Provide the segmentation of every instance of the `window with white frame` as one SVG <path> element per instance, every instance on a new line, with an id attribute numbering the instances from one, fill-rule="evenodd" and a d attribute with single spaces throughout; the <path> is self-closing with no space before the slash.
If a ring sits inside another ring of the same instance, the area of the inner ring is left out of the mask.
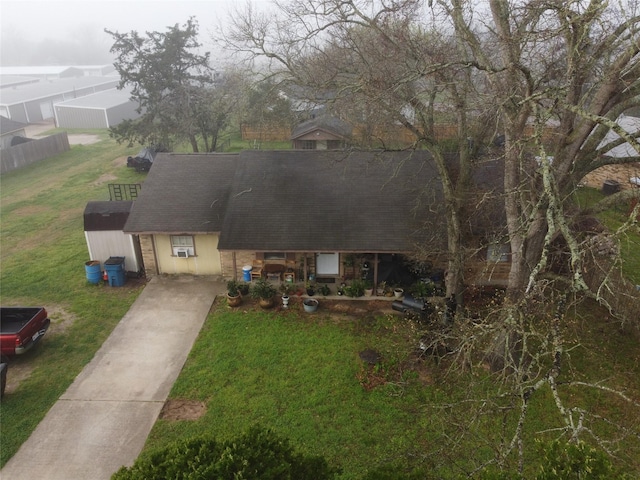
<path id="1" fill-rule="evenodd" d="M 194 240 L 193 236 L 187 235 L 171 235 L 171 244 L 173 256 L 187 258 L 195 255 Z"/>

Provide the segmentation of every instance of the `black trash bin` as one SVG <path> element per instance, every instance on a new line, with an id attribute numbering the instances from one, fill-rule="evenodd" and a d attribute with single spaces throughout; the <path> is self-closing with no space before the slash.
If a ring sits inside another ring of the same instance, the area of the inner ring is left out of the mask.
<path id="1" fill-rule="evenodd" d="M 125 281 L 125 272 L 124 257 L 110 257 L 104 264 L 108 279 L 109 285 L 113 287 L 119 287 L 124 285 Z"/>
<path id="2" fill-rule="evenodd" d="M 621 186 L 619 182 L 615 180 L 608 179 L 603 182 L 602 191 L 602 193 L 606 195 L 610 195 L 618 192 L 621 190 Z"/>

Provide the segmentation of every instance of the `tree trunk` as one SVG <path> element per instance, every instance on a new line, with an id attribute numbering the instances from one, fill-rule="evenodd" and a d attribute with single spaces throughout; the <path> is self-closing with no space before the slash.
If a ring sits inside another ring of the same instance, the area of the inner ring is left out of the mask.
<path id="1" fill-rule="evenodd" d="M 189 139 L 194 153 L 198 153 L 199 152 L 198 143 L 196 137 L 193 135 L 189 135 Z"/>

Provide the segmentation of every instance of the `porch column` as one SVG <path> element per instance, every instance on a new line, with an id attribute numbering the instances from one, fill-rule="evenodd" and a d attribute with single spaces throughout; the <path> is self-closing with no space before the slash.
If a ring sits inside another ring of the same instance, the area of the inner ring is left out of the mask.
<path id="1" fill-rule="evenodd" d="M 236 281 L 237 281 L 237 264 L 236 253 L 234 250 L 232 253 L 232 258 L 233 276 L 233 280 Z"/>
<path id="2" fill-rule="evenodd" d="M 303 272 L 303 282 L 306 284 L 308 277 L 308 271 L 307 256 L 307 252 L 304 252 Z"/>
<path id="3" fill-rule="evenodd" d="M 374 275 L 373 284 L 374 292 L 374 296 L 377 296 L 378 273 L 378 253 L 376 252 L 374 256 Z"/>

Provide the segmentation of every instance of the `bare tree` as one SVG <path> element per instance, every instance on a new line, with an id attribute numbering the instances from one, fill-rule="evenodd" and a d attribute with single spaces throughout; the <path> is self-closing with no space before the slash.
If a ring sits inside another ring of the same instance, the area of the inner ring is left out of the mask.
<path id="1" fill-rule="evenodd" d="M 520 471 L 524 469 L 525 435 L 532 401 L 551 399 L 561 423 L 554 431 L 568 440 L 589 437 L 610 452 L 610 441 L 593 428 L 595 421 L 610 422 L 570 403 L 566 390 L 577 386 L 603 391 L 636 407 L 640 405 L 621 389 L 593 380 L 576 380 L 565 368 L 571 344 L 567 322 L 567 308 L 588 295 L 607 303 L 606 292 L 614 275 L 618 252 L 606 253 L 613 261 L 603 261 L 600 241 L 574 228 L 576 208 L 572 195 L 584 175 L 606 164 L 640 161 L 640 154 L 621 158 L 606 155 L 611 148 L 626 142 L 640 152 L 636 132 L 625 132 L 616 121 L 622 113 L 640 103 L 640 19 L 630 2 L 618 6 L 598 0 L 523 1 L 489 0 L 483 3 L 453 0 L 422 1 L 311 0 L 282 4 L 274 17 L 259 15 L 250 9 L 235 18 L 233 29 L 226 37 L 227 46 L 250 55 L 251 60 L 266 59 L 270 67 L 293 83 L 305 86 L 319 97 L 330 91 L 336 107 L 345 104 L 356 105 L 350 110 L 362 118 L 400 124 L 415 137 L 414 147 L 424 146 L 433 154 L 443 186 L 448 245 L 447 295 L 456 295 L 462 291 L 465 250 L 463 231 L 473 213 L 468 206 L 479 192 L 470 192 L 474 147 L 478 147 L 500 132 L 504 133 L 505 149 L 488 153 L 503 162 L 504 193 L 486 204 L 494 205 L 498 199 L 506 218 L 506 231 L 512 258 L 506 302 L 483 316 L 445 328 L 432 328 L 424 338 L 425 351 L 444 351 L 456 360 L 449 364 L 458 372 L 483 365 L 499 376 L 496 395 L 466 400 L 470 420 L 487 411 L 509 413 L 493 461 L 500 465 L 515 456 Z M 435 125 L 444 118 L 454 119 L 457 129 L 457 162 L 447 162 L 442 143 L 435 136 Z M 631 190 L 607 197 L 603 207 L 639 194 Z M 637 437 L 637 427 L 617 423 L 621 437 Z M 624 228 L 636 228 L 637 208 Z M 604 140 L 611 129 L 620 136 L 614 141 Z M 599 275 L 584 275 L 596 266 Z M 628 297 L 637 304 L 637 291 Z M 556 247 L 562 254 L 551 258 Z"/>
<path id="2" fill-rule="evenodd" d="M 567 199 L 585 174 L 607 163 L 637 161 L 639 157 L 619 159 L 603 156 L 613 145 L 601 144 L 610 128 L 621 134 L 619 141 L 639 145 L 632 134 L 622 131 L 615 121 L 620 114 L 639 102 L 637 19 L 633 11 L 618 11 L 599 0 L 588 2 L 566 1 L 549 4 L 531 1 L 512 4 L 499 0 L 481 4 L 460 0 L 442 0 L 426 11 L 423 2 L 411 0 L 389 2 L 316 0 L 279 5 L 277 17 L 260 15 L 250 9 L 236 17 L 232 31 L 225 39 L 229 47 L 269 61 L 271 68 L 286 72 L 289 81 L 306 87 L 319 97 L 330 91 L 336 104 L 355 104 L 362 118 L 401 124 L 435 157 L 444 187 L 449 239 L 449 294 L 460 292 L 460 224 L 464 222 L 465 193 L 468 189 L 469 151 L 464 142 L 478 134 L 488 138 L 492 128 L 505 133 L 504 200 L 512 259 L 508 290 L 513 302 L 522 298 L 548 266 L 545 250 L 559 236 L 564 237 L 572 255 L 570 260 L 575 288 L 586 288 L 580 277 L 581 254 L 567 221 Z M 446 117 L 454 119 L 458 129 L 459 161 L 455 176 L 442 159 L 442 148 L 434 135 L 434 124 Z"/>
<path id="3" fill-rule="evenodd" d="M 472 125 L 479 125 L 478 117 L 471 116 L 473 88 L 468 68 L 450 61 L 450 53 L 459 48 L 454 37 L 425 29 L 414 22 L 420 11 L 420 2 L 413 0 L 392 3 L 376 12 L 366 13 L 357 2 L 319 1 L 282 4 L 277 15 L 266 17 L 249 9 L 234 17 L 233 29 L 223 38 L 229 48 L 249 54 L 251 59 L 264 58 L 270 62 L 271 70 L 287 83 L 302 87 L 310 102 L 330 104 L 332 111 L 363 128 L 362 143 L 386 145 L 384 131 L 401 126 L 413 136 L 412 148 L 426 148 L 433 156 L 444 190 L 444 208 L 447 230 L 447 297 L 457 296 L 457 302 L 462 304 L 464 252 L 462 247 L 463 227 L 470 183 L 471 157 L 468 140 L 473 134 Z M 445 155 L 448 147 L 436 138 L 434 124 L 445 119 L 457 126 L 456 161 Z"/>
<path id="4" fill-rule="evenodd" d="M 617 144 L 628 142 L 640 152 L 636 134 L 622 131 L 616 120 L 626 109 L 638 104 L 640 91 L 640 72 L 638 30 L 640 19 L 633 11 L 618 10 L 599 0 L 584 2 L 565 1 L 552 3 L 526 2 L 513 4 L 499 0 L 489 0 L 490 14 L 481 34 L 470 16 L 471 4 L 462 0 L 443 1 L 439 4 L 451 19 L 457 35 L 465 42 L 469 63 L 486 78 L 487 92 L 499 107 L 501 124 L 505 133 L 505 206 L 512 256 L 512 265 L 509 281 L 509 294 L 515 301 L 530 291 L 547 264 L 546 250 L 557 236 L 563 236 L 570 250 L 571 276 L 574 288 L 587 290 L 581 276 L 581 252 L 569 226 L 567 211 L 567 200 L 585 174 L 603 165 L 616 162 L 638 162 L 640 154 L 622 159 L 606 157 L 606 152 Z M 620 140 L 613 144 L 602 143 L 610 128 L 620 134 Z M 553 132 L 549 138 L 542 137 L 552 124 Z"/>

